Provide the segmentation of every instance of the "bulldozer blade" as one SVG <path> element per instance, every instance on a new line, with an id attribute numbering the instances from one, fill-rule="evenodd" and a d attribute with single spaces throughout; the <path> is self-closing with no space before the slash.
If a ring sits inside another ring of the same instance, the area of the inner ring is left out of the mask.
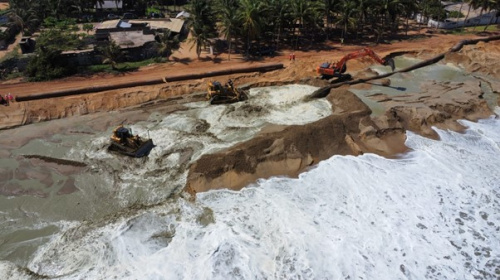
<path id="1" fill-rule="evenodd" d="M 391 71 L 394 72 L 395 68 L 395 63 L 393 59 L 394 58 L 388 58 L 386 61 L 386 65 L 389 65 L 391 67 Z"/>

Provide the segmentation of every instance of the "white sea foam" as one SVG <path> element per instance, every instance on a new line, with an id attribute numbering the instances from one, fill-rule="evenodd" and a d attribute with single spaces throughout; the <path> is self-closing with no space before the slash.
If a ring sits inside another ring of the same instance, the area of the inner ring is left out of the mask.
<path id="1" fill-rule="evenodd" d="M 220 190 L 199 194 L 196 205 L 180 199 L 111 220 L 105 224 L 84 224 L 56 237 L 38 251 L 28 267 L 39 274 L 60 279 L 214 279 L 452 279 L 496 278 L 500 267 L 500 239 L 498 235 L 500 184 L 500 120 L 492 118 L 475 123 L 463 121 L 470 129 L 464 134 L 439 130 L 440 142 L 408 133 L 407 145 L 414 150 L 400 159 L 386 159 L 369 153 L 359 157 L 334 156 L 296 179 L 276 178 L 261 181 L 240 191 Z"/>

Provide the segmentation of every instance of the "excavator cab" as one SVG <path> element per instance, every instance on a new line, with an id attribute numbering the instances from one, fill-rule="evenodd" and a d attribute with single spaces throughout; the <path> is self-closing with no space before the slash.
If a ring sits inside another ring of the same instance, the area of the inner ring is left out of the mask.
<path id="1" fill-rule="evenodd" d="M 383 65 L 390 66 L 393 72 L 395 68 L 394 60 L 391 58 L 382 59 L 369 48 L 364 48 L 359 51 L 353 52 L 346 55 L 339 61 L 335 63 L 330 63 L 326 62 L 321 64 L 317 69 L 317 73 L 321 75 L 322 78 L 327 78 L 329 79 L 335 77 L 339 78 L 338 82 L 339 81 L 347 80 L 351 78 L 351 75 L 345 73 L 347 69 L 347 62 L 348 60 L 366 56 L 369 56 L 375 60 L 379 63 Z"/>

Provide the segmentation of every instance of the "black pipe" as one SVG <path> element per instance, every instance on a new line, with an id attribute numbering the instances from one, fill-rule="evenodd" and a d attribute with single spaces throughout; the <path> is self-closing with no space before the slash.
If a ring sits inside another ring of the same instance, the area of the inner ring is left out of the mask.
<path id="1" fill-rule="evenodd" d="M 337 88 L 344 85 L 350 85 L 362 83 L 373 80 L 384 78 L 391 76 L 396 73 L 402 73 L 407 72 L 436 63 L 444 58 L 446 54 L 459 51 L 465 45 L 477 44 L 479 42 L 487 42 L 491 41 L 500 40 L 500 35 L 499 35 L 482 38 L 466 40 L 462 40 L 451 48 L 446 52 L 403 69 L 393 72 L 373 77 L 353 80 L 334 84 L 323 87 L 317 90 L 311 94 L 308 98 L 321 98 L 325 97 L 330 93 L 330 89 Z"/>
<path id="2" fill-rule="evenodd" d="M 140 86 L 160 84 L 167 82 L 180 81 L 225 75 L 241 73 L 260 72 L 266 72 L 281 69 L 283 68 L 283 64 L 279 63 L 269 63 L 271 64 L 266 64 L 241 68 L 229 69 L 186 75 L 168 76 L 163 78 L 141 81 L 130 82 L 112 85 L 94 86 L 49 92 L 33 94 L 34 95 L 20 96 L 16 96 L 16 101 L 19 102 L 43 99 L 52 98 L 98 92 L 110 90 Z"/>

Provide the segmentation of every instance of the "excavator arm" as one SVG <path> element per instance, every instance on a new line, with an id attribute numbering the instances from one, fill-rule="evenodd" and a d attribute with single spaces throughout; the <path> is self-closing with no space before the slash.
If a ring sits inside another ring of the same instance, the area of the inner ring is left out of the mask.
<path id="1" fill-rule="evenodd" d="M 363 48 L 362 50 L 350 53 L 343 57 L 341 60 L 334 64 L 323 64 L 317 68 L 317 73 L 325 76 L 338 77 L 342 77 L 345 72 L 347 68 L 346 64 L 348 60 L 354 59 L 366 56 L 369 56 L 382 65 L 386 65 L 390 66 L 393 72 L 395 68 L 394 62 L 391 57 L 385 60 L 381 58 L 370 49 L 368 48 Z"/>

